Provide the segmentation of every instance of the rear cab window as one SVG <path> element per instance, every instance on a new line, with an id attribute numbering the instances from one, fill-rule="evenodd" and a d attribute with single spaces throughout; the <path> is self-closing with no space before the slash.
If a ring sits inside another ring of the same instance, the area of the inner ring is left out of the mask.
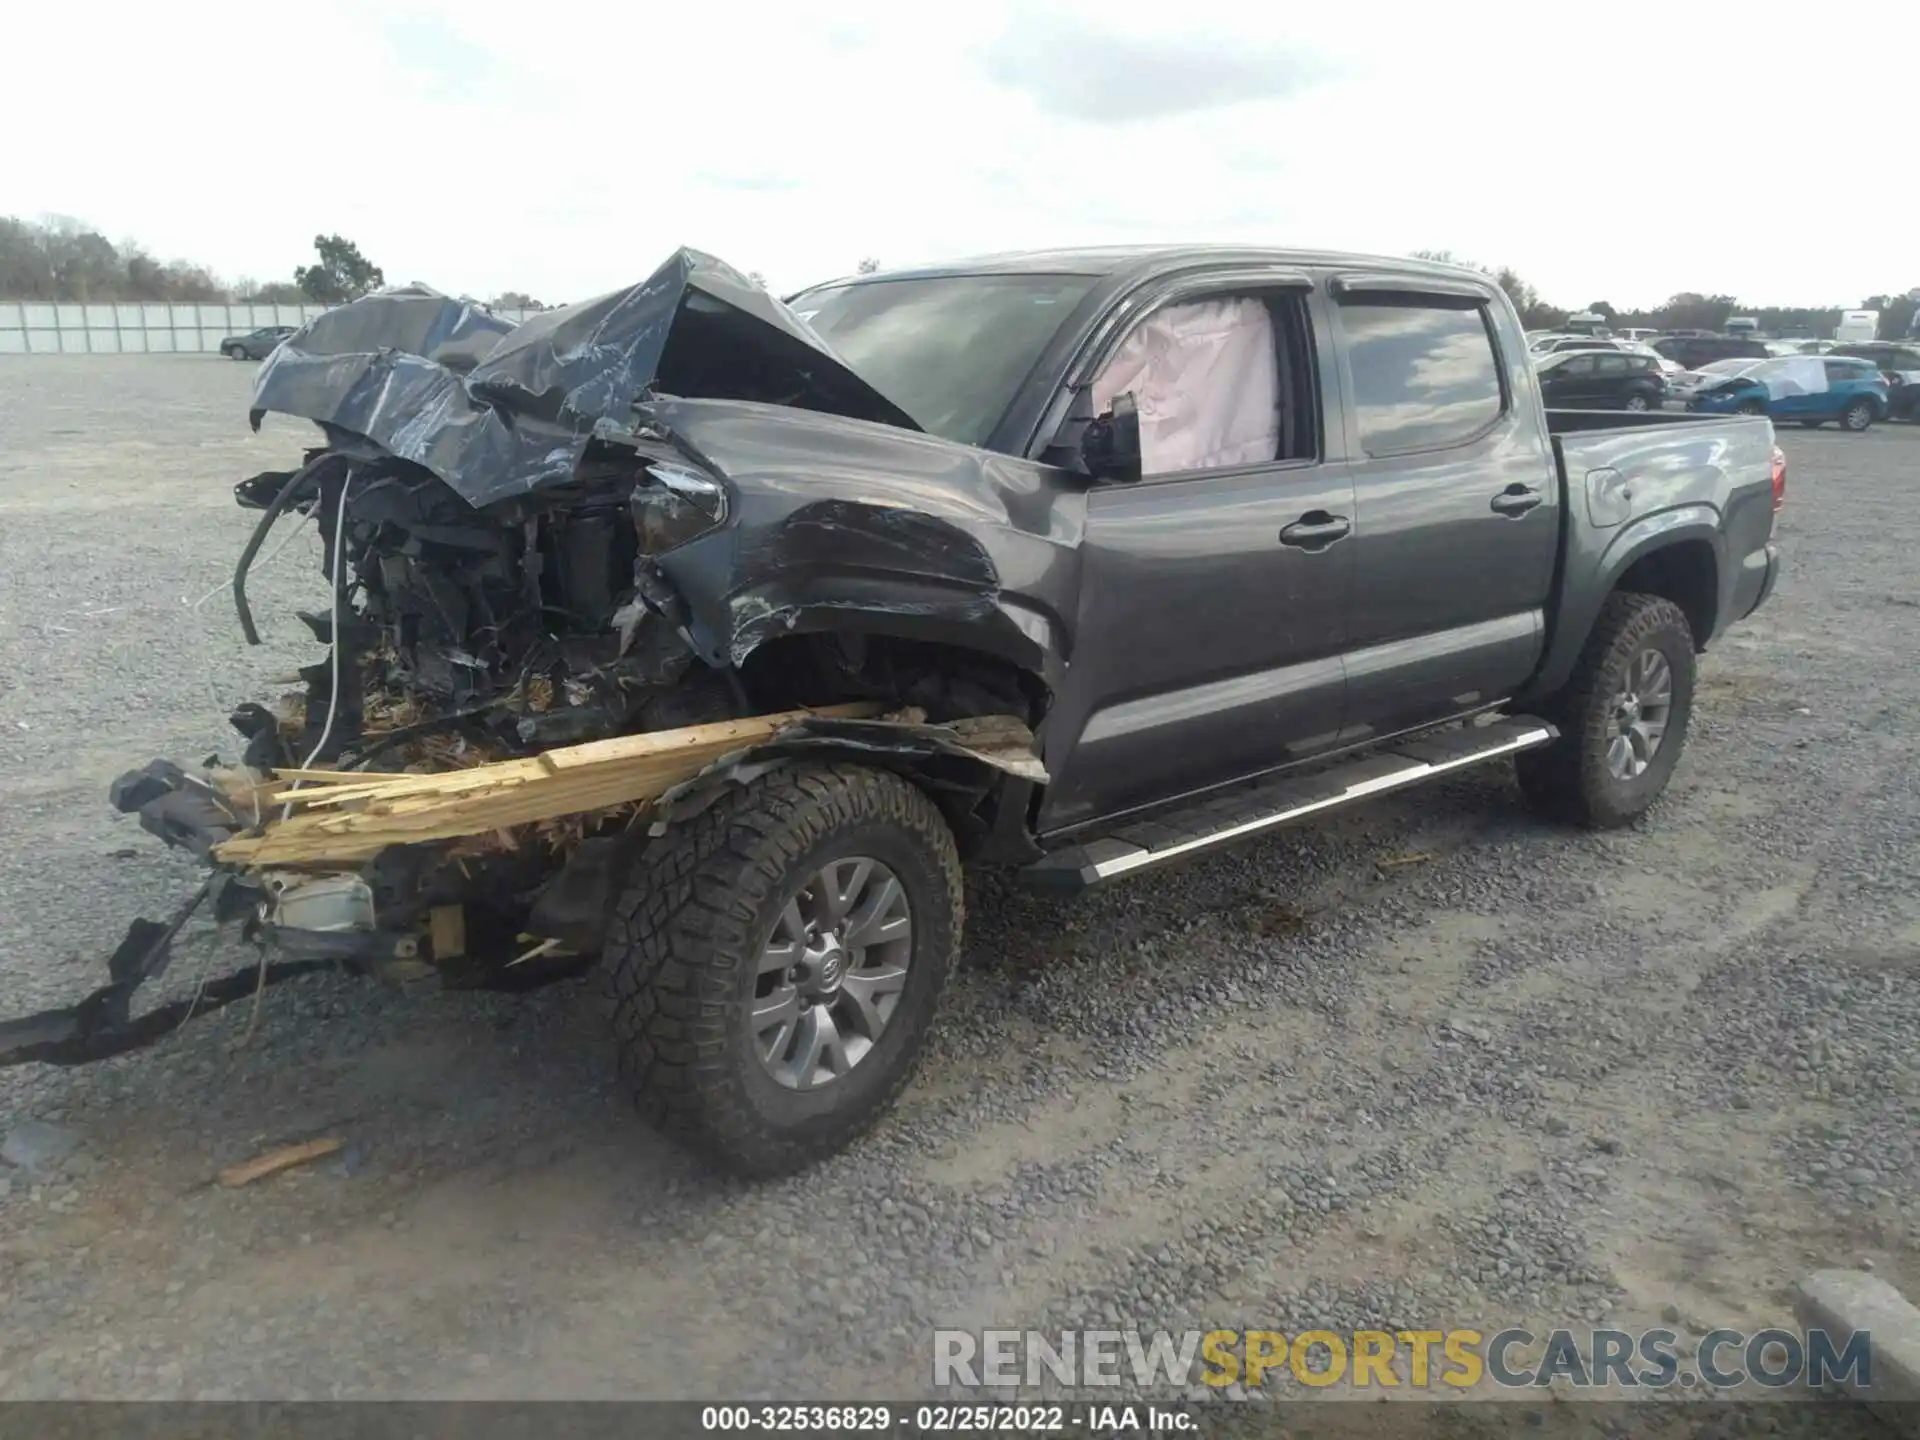
<path id="1" fill-rule="evenodd" d="M 1351 399 L 1363 449 L 1374 457 L 1461 446 L 1487 433 L 1509 409 L 1509 401 L 1485 303 L 1469 297 L 1383 292 L 1342 297 L 1335 310 L 1352 385 Z M 1595 364 L 1594 354 L 1583 352 L 1562 363 L 1565 373 L 1579 373 Z"/>

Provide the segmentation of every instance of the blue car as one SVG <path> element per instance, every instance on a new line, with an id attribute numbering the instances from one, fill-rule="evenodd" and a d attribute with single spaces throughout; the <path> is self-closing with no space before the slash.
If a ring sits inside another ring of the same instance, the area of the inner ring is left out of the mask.
<path id="1" fill-rule="evenodd" d="M 1740 373 L 1714 381 L 1693 392 L 1687 400 L 1687 410 L 1701 413 L 1769 415 L 1778 422 L 1795 421 L 1811 429 L 1835 420 L 1845 429 L 1859 433 L 1889 414 L 1889 391 L 1884 376 L 1871 361 L 1841 357 L 1795 355 L 1766 361 Z"/>

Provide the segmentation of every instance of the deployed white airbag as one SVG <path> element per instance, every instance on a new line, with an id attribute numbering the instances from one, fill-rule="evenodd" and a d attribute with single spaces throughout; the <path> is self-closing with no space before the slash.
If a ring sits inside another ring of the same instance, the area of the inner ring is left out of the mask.
<path id="1" fill-rule="evenodd" d="M 1169 306 L 1148 317 L 1126 339 L 1092 386 L 1095 414 L 1107 413 L 1116 397 L 1131 392 L 1139 409 L 1143 475 L 1259 463 L 1276 459 L 1279 439 L 1279 387 L 1273 322 L 1266 304 L 1255 298 L 1213 299 Z"/>

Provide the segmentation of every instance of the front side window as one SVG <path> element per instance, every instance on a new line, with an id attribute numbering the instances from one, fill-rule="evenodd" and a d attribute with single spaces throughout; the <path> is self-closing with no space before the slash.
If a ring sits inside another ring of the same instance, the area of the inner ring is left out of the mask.
<path id="1" fill-rule="evenodd" d="M 1365 450 L 1373 456 L 1446 447 L 1465 443 L 1487 430 L 1504 412 L 1505 400 L 1498 361 L 1484 309 L 1478 302 L 1422 296 L 1353 298 L 1340 304 L 1337 311 L 1353 383 L 1353 401 Z"/>
<path id="2" fill-rule="evenodd" d="M 1094 414 L 1109 413 L 1119 395 L 1132 395 L 1139 417 L 1143 478 L 1311 459 L 1317 452 L 1311 349 L 1303 300 L 1296 294 L 1211 294 L 1162 306 L 1139 323 L 1105 361 L 1090 387 Z"/>

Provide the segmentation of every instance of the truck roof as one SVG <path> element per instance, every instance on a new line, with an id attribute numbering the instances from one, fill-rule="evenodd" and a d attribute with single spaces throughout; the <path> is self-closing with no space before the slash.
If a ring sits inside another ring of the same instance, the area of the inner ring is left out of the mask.
<path id="1" fill-rule="evenodd" d="M 1439 277 L 1470 276 L 1491 285 L 1493 278 L 1469 267 L 1417 259 L 1329 251 L 1218 244 L 1120 245 L 993 253 L 843 277 L 820 283 L 834 285 L 867 281 L 991 274 L 1072 274 L 1111 278 L 1177 269 L 1205 262 L 1247 262 L 1299 267 L 1335 265 L 1357 269 L 1389 269 Z"/>

